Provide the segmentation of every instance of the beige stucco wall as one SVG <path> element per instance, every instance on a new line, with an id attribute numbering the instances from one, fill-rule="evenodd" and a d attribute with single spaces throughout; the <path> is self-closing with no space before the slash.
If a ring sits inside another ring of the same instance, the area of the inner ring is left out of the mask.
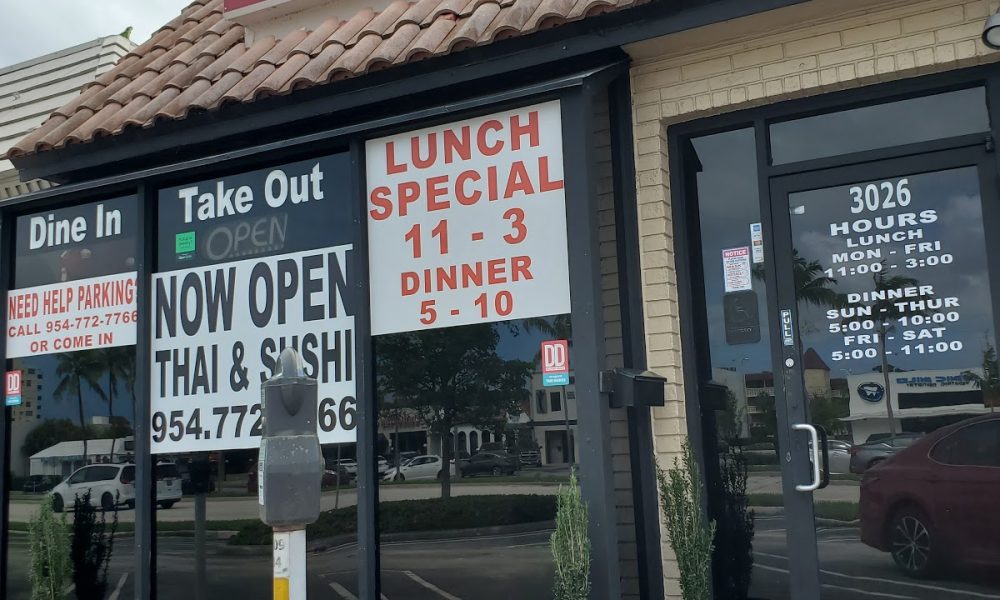
<path id="1" fill-rule="evenodd" d="M 1000 60 L 1000 53 L 987 49 L 979 40 L 986 17 L 1000 5 L 997 0 L 955 1 L 816 0 L 804 4 L 644 42 L 627 48 L 634 61 L 631 73 L 646 338 L 649 368 L 669 378 L 666 407 L 654 409 L 654 446 L 660 465 L 668 465 L 679 451 L 686 432 L 680 332 L 687 325 L 679 321 L 667 150 L 667 129 L 671 124 L 768 103 Z M 665 532 L 661 531 L 667 596 L 678 599 L 677 571 Z"/>

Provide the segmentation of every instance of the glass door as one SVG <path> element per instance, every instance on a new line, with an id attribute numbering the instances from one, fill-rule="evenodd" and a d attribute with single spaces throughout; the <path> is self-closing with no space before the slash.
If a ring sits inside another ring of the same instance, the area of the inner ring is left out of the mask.
<path id="1" fill-rule="evenodd" d="M 1000 420 L 995 318 L 997 235 L 997 205 L 994 157 L 980 146 L 771 179 L 771 208 L 777 305 L 771 312 L 778 324 L 772 336 L 772 353 L 782 386 L 776 401 L 785 405 L 784 430 L 788 443 L 781 446 L 792 588 L 798 579 L 806 580 L 792 597 L 953 599 L 1000 598 L 1000 584 L 989 568 L 1000 563 Z"/>

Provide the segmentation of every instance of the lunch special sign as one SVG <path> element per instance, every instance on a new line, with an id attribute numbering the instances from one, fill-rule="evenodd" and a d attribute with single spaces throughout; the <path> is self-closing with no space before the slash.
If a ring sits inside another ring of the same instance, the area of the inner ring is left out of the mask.
<path id="1" fill-rule="evenodd" d="M 554 101 L 367 141 L 366 148 L 371 314 L 373 335 L 560 314 L 570 312 L 566 212 L 560 104 Z"/>

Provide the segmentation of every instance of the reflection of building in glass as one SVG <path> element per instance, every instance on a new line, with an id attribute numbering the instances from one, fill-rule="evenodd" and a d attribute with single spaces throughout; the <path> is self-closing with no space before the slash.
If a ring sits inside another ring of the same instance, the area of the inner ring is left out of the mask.
<path id="1" fill-rule="evenodd" d="M 829 398 L 831 394 L 831 384 L 830 369 L 820 356 L 813 348 L 809 348 L 802 354 L 802 365 L 805 388 L 807 393 L 810 398 L 819 397 Z"/>
<path id="2" fill-rule="evenodd" d="M 13 359 L 13 370 L 22 370 L 22 405 L 10 407 L 11 423 L 10 436 L 11 440 L 10 444 L 11 452 L 10 468 L 13 476 L 23 476 L 28 474 L 29 466 L 28 456 L 24 454 L 21 449 L 29 433 L 35 429 L 41 422 L 41 408 L 42 374 L 39 370 L 32 368 L 26 368 L 22 359 Z"/>
<path id="3" fill-rule="evenodd" d="M 567 464 L 577 456 L 576 433 L 577 418 L 575 392 L 575 378 L 571 370 L 570 375 L 570 385 L 546 387 L 542 385 L 542 375 L 539 371 L 532 374 L 531 387 L 531 406 L 528 414 L 531 430 L 538 446 L 542 465 L 556 465 Z"/>
<path id="4" fill-rule="evenodd" d="M 53 475 L 61 477 L 67 477 L 76 469 L 84 466 L 84 441 L 63 441 L 30 456 L 29 475 Z M 93 439 L 87 440 L 87 464 L 112 463 L 119 463 L 129 461 L 130 455 L 126 450 L 126 437 L 115 439 Z"/>
<path id="5" fill-rule="evenodd" d="M 745 438 L 754 437 L 755 430 L 758 437 L 770 437 L 773 433 L 775 416 L 773 410 L 775 394 L 774 374 L 769 371 L 754 373 L 739 373 L 733 368 L 713 368 L 713 380 L 727 387 L 734 397 L 736 414 L 741 430 L 741 436 Z M 827 400 L 846 403 L 848 396 L 846 379 L 831 379 L 829 367 L 814 349 L 810 348 L 803 353 L 802 364 L 805 389 L 810 401 Z"/>
<path id="6" fill-rule="evenodd" d="M 850 397 L 850 415 L 843 420 L 850 422 L 854 442 L 864 442 L 873 434 L 889 433 L 889 425 L 885 403 L 887 396 L 892 403 L 898 431 L 923 433 L 972 416 L 990 412 L 990 408 L 984 405 L 983 394 L 961 370 L 947 370 L 898 371 L 890 373 L 890 386 L 887 394 L 882 374 L 878 372 L 853 375 L 848 377 Z M 981 369 L 969 369 L 974 373 L 982 373 Z"/>
<path id="7" fill-rule="evenodd" d="M 751 417 L 752 410 L 759 413 L 757 409 L 748 405 L 748 391 L 747 383 L 744 379 L 750 375 L 738 373 L 735 369 L 713 368 L 713 381 L 726 387 L 732 395 L 735 403 L 734 408 L 739 430 L 740 437 L 746 439 L 750 437 Z"/>
<path id="8" fill-rule="evenodd" d="M 421 454 L 442 455 L 441 436 L 430 431 L 427 426 L 414 409 L 403 408 L 396 411 L 388 411 L 380 417 L 378 430 L 387 458 L 391 458 L 395 451 L 395 444 L 398 443 L 400 452 L 414 452 Z M 454 451 L 474 454 L 488 444 L 504 443 L 507 436 L 488 429 L 468 424 L 459 424 L 452 428 L 450 437 L 454 442 Z"/>

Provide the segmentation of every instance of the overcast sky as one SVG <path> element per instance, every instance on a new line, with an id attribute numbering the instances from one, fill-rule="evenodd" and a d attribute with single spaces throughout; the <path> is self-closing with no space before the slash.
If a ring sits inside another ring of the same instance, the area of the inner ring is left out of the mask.
<path id="1" fill-rule="evenodd" d="M 26 2 L 17 0 L 0 0 L 0 68 L 101 37 L 120 33 L 129 26 L 133 27 L 132 41 L 142 43 L 156 30 L 179 14 L 191 0 L 35 0 Z"/>

